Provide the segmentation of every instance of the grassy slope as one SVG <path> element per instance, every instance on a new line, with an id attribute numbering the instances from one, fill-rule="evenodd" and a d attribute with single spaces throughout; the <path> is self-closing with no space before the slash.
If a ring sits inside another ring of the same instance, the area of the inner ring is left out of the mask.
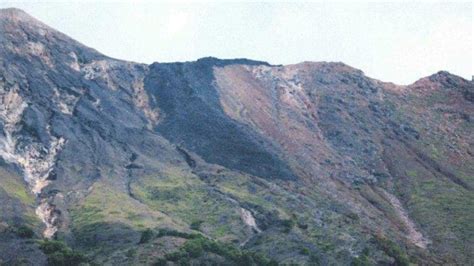
<path id="1" fill-rule="evenodd" d="M 40 266 L 45 260 L 44 256 L 39 250 L 37 245 L 29 238 L 41 235 L 42 224 L 35 214 L 34 210 L 35 196 L 29 192 L 21 176 L 7 167 L 0 166 L 0 251 L 0 266 L 4 263 L 8 265 L 19 265 L 35 263 Z M 32 229 L 35 235 L 23 236 L 24 229 L 20 228 Z"/>
<path id="2" fill-rule="evenodd" d="M 378 248 L 376 244 L 370 241 L 370 236 L 364 236 L 361 232 L 363 227 L 357 216 L 343 206 L 337 204 L 316 190 L 297 191 L 299 196 L 282 188 L 284 181 L 279 185 L 257 178 L 220 168 L 216 169 L 212 167 L 196 170 L 201 178 L 182 169 L 168 168 L 159 174 L 140 176 L 131 185 L 134 196 L 154 210 L 160 211 L 188 225 L 200 222 L 195 232 L 201 232 L 214 239 L 228 243 L 234 243 L 235 246 L 246 241 L 245 249 L 261 252 L 286 263 L 332 262 L 343 261 L 350 263 L 354 256 L 362 251 L 364 247 L 371 246 L 372 256 L 383 260 L 388 258 Z M 256 234 L 242 222 L 240 215 L 241 207 L 251 210 L 263 232 Z M 366 241 L 357 241 L 350 235 L 356 235 Z M 347 253 L 346 248 L 353 250 L 354 254 Z"/>
<path id="3" fill-rule="evenodd" d="M 21 176 L 14 172 L 0 166 L 0 196 L 4 201 L 0 208 L 0 217 L 3 222 L 11 223 L 14 222 L 23 222 L 31 226 L 38 226 L 39 222 L 34 212 L 35 197 L 28 189 Z"/>
<path id="4" fill-rule="evenodd" d="M 410 95 L 407 99 L 407 104 L 400 107 L 400 115 L 405 117 L 414 124 L 422 137 L 413 145 L 418 150 L 425 155 L 428 159 L 416 159 L 420 161 L 433 161 L 442 168 L 451 173 L 471 188 L 459 185 L 446 175 L 436 171 L 437 166 L 432 166 L 428 163 L 419 163 L 415 160 L 409 160 L 409 157 L 398 162 L 398 170 L 402 178 L 397 179 L 396 186 L 398 191 L 409 211 L 410 215 L 431 238 L 434 253 L 442 257 L 441 263 L 456 263 L 461 264 L 468 263 L 474 247 L 474 194 L 472 190 L 474 183 L 474 161 L 466 152 L 469 147 L 467 143 L 472 142 L 472 133 L 474 129 L 474 122 L 461 118 L 460 113 L 467 110 L 459 110 L 455 102 L 460 100 L 458 94 L 448 90 L 437 90 L 428 95 Z M 468 136 L 467 140 L 458 136 Z"/>

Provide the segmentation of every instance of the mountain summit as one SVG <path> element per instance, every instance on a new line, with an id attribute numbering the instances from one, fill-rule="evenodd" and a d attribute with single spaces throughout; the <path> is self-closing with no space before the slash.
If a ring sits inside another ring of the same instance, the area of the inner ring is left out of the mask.
<path id="1" fill-rule="evenodd" d="M 0 200 L 0 264 L 57 265 L 77 265 L 81 263 L 133 265 L 140 264 L 199 264 L 259 265 L 283 263 L 337 265 L 469 264 L 474 258 L 474 149 L 474 90 L 471 82 L 443 71 L 405 87 L 378 81 L 343 63 L 311 62 L 283 66 L 245 59 L 224 60 L 208 57 L 193 62 L 141 64 L 113 59 L 83 45 L 45 25 L 18 9 L 0 10 Z"/>

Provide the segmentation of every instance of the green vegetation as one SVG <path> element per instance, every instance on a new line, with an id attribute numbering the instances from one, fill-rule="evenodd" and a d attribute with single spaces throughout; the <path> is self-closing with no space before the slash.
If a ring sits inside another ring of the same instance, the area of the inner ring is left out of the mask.
<path id="1" fill-rule="evenodd" d="M 283 232 L 288 233 L 290 232 L 293 227 L 294 227 L 295 223 L 292 219 L 283 219 L 285 220 L 281 220 L 280 222 L 283 228 Z"/>
<path id="2" fill-rule="evenodd" d="M 143 230 L 146 228 L 151 228 L 156 226 L 162 222 L 167 222 L 162 214 L 156 212 L 152 212 L 144 206 L 139 204 L 125 193 L 117 190 L 113 187 L 104 182 L 97 182 L 90 193 L 81 204 L 71 210 L 71 215 L 74 222 L 73 226 L 75 230 L 83 230 L 80 228 L 86 228 L 104 223 L 121 223 L 134 229 L 139 230 Z"/>
<path id="3" fill-rule="evenodd" d="M 74 251 L 70 248 L 66 246 L 63 242 L 51 240 L 45 240 L 43 241 L 39 241 L 39 246 L 42 251 L 47 255 L 48 259 L 48 264 L 54 266 L 72 266 L 85 264 L 89 261 L 84 255 L 76 251 Z"/>
<path id="4" fill-rule="evenodd" d="M 30 205 L 34 203 L 35 199 L 34 195 L 32 193 L 28 192 L 27 187 L 23 182 L 21 177 L 4 169 L 0 167 L 0 177 L 1 175 L 0 189 L 2 189 L 11 197 L 18 199 L 22 203 L 26 205 Z"/>
<path id="5" fill-rule="evenodd" d="M 370 261 L 369 254 L 370 252 L 368 248 L 365 248 L 359 256 L 359 257 L 354 258 L 354 259 L 351 264 L 353 266 L 368 266 L 373 265 Z"/>
<path id="6" fill-rule="evenodd" d="M 139 243 L 140 244 L 146 243 L 150 241 L 153 236 L 153 231 L 150 229 L 148 228 L 143 231 L 142 232 L 141 237 Z"/>
<path id="7" fill-rule="evenodd" d="M 16 228 L 15 232 L 19 237 L 24 238 L 32 238 L 35 234 L 33 230 L 27 226 L 25 225 L 20 225 L 20 226 Z"/>
<path id="8" fill-rule="evenodd" d="M 11 232 L 17 234 L 18 237 L 26 238 L 30 238 L 35 235 L 25 227 L 34 228 L 42 223 L 35 212 L 35 195 L 30 192 L 27 185 L 19 174 L 4 168 L 0 165 L 0 199 L 2 200 L 2 204 L 0 204 L 0 233 L 5 225 L 9 224 L 12 227 L 9 227 Z"/>
<path id="9" fill-rule="evenodd" d="M 182 238 L 189 239 L 195 238 L 201 236 L 198 234 L 189 234 L 184 232 L 180 232 L 175 230 L 169 229 L 159 229 L 158 231 L 157 238 L 167 236 L 171 236 L 178 237 Z"/>
<path id="10" fill-rule="evenodd" d="M 470 191 L 452 182 L 448 179 L 435 176 L 424 168 L 413 168 L 406 172 L 417 173 L 407 180 L 409 183 L 401 181 L 397 183 L 397 189 L 403 198 L 407 199 L 406 205 L 410 213 L 410 217 L 416 221 L 429 237 L 437 254 L 445 257 L 447 253 L 468 254 L 472 253 L 474 231 L 474 227 L 472 221 L 474 218 L 474 194 Z M 456 258 L 456 260 L 448 261 L 452 264 L 465 264 L 462 259 Z"/>
<path id="11" fill-rule="evenodd" d="M 303 230 L 309 229 L 308 228 L 308 224 L 300 221 L 297 223 L 298 228 L 302 229 Z"/>
<path id="12" fill-rule="evenodd" d="M 277 265 L 276 261 L 270 260 L 259 254 L 241 250 L 231 245 L 217 242 L 206 238 L 202 236 L 197 236 L 185 242 L 185 244 L 177 251 L 165 255 L 165 260 L 175 262 L 181 265 L 188 264 L 192 259 L 196 259 L 201 257 L 208 253 L 219 255 L 227 261 L 239 265 Z M 157 262 L 163 263 L 162 258 Z"/>
<path id="13" fill-rule="evenodd" d="M 407 175 L 412 178 L 416 178 L 418 175 L 417 171 L 416 171 L 410 170 L 412 171 L 407 171 Z"/>
<path id="14" fill-rule="evenodd" d="M 403 266 L 408 266 L 409 264 L 409 260 L 407 255 L 405 251 L 398 246 L 397 244 L 390 240 L 382 236 L 377 238 L 377 242 L 380 246 L 383 251 L 389 256 L 393 258 L 395 261 L 396 265 Z"/>
<path id="15" fill-rule="evenodd" d="M 125 257 L 132 258 L 136 255 L 136 249 L 131 249 L 127 251 L 125 255 L 127 256 Z"/>
<path id="16" fill-rule="evenodd" d="M 193 259 L 199 259 L 207 257 L 212 254 L 219 256 L 227 262 L 230 263 L 240 265 L 278 265 L 275 261 L 268 259 L 257 253 L 242 250 L 230 244 L 227 244 L 207 238 L 200 234 L 182 232 L 171 229 L 158 229 L 157 232 L 149 229 L 143 231 L 146 236 L 148 243 L 151 239 L 171 236 L 186 239 L 186 242 L 176 251 L 168 253 L 162 258 L 159 258 L 152 264 L 157 265 L 166 265 L 166 261 L 171 261 L 181 265 L 189 265 Z"/>
<path id="17" fill-rule="evenodd" d="M 136 182 L 132 183 L 131 188 L 134 195 L 151 209 L 165 213 L 174 219 L 182 222 L 188 224 L 191 230 L 202 231 L 201 224 L 205 221 L 206 225 L 206 229 L 212 229 L 205 232 L 211 237 L 216 238 L 223 239 L 237 236 L 242 234 L 242 228 L 246 226 L 241 223 L 240 214 L 235 206 L 228 201 L 223 200 L 221 195 L 209 191 L 206 184 L 197 176 L 184 173 L 179 169 L 171 168 L 165 168 L 166 172 L 159 176 L 144 176 L 137 178 Z M 227 217 L 229 223 L 223 224 L 220 222 L 223 217 Z"/>
<path id="18" fill-rule="evenodd" d="M 368 266 L 372 265 L 372 264 L 367 256 L 363 255 L 361 255 L 353 260 L 351 264 L 353 266 Z"/>
<path id="19" fill-rule="evenodd" d="M 311 252 L 310 249 L 307 248 L 307 247 L 303 247 L 301 248 L 299 253 L 302 255 L 310 255 Z"/>
<path id="20" fill-rule="evenodd" d="M 285 260 L 281 263 L 336 263 L 335 256 L 344 256 L 346 261 L 352 261 L 350 254 L 338 253 L 341 245 L 346 245 L 346 239 L 338 237 L 342 232 L 353 237 L 359 217 L 333 201 L 318 190 L 305 190 L 305 197 L 295 197 L 277 188 L 268 196 L 269 185 L 263 180 L 250 180 L 247 176 L 224 172 L 226 177 L 215 178 L 211 175 L 204 181 L 197 176 L 188 174 L 177 168 L 163 167 L 166 172 L 153 176 L 137 176 L 131 184 L 131 193 L 136 201 L 132 199 L 122 192 L 117 192 L 113 186 L 106 186 L 103 182 L 95 184 L 92 191 L 82 203 L 81 208 L 75 208 L 72 212 L 74 226 L 87 225 L 74 229 L 81 243 L 90 254 L 119 254 L 118 250 L 123 250 L 122 254 L 144 263 L 162 265 L 167 261 L 172 261 L 178 264 L 190 264 L 205 261 L 225 261 L 231 264 L 266 264 L 256 262 L 265 259 L 254 253 L 240 250 L 235 244 L 244 240 L 242 233 L 249 229 L 242 221 L 239 210 L 230 200 L 222 200 L 227 197 L 242 203 L 254 213 L 255 219 L 262 221 L 262 230 L 274 230 L 275 234 L 268 236 L 263 234 L 250 243 L 250 247 L 257 246 L 262 255 L 271 251 L 280 253 L 291 252 L 299 255 L 289 260 Z M 322 221 L 329 226 L 323 229 L 315 224 L 308 213 L 293 214 L 291 207 L 295 205 L 307 206 L 314 201 L 323 210 L 331 210 L 320 213 Z M 288 241 L 286 234 L 296 235 L 304 241 L 316 245 L 321 253 L 316 255 L 299 242 Z M 117 240 L 110 243 L 93 244 L 98 235 L 103 238 L 109 235 L 117 236 Z M 155 211 L 165 213 L 160 220 L 150 221 L 147 217 Z M 130 241 L 140 244 L 135 247 L 136 253 L 130 253 Z M 186 223 L 196 233 L 186 233 L 182 232 Z M 162 237 L 177 237 L 167 239 L 167 244 L 153 240 Z M 219 193 L 210 190 L 206 182 L 212 182 Z M 151 252 L 156 255 L 143 259 L 143 255 Z M 202 236 L 196 231 L 200 231 L 215 241 Z M 375 201 L 381 201 L 377 194 L 373 192 Z M 180 225 L 170 223 L 170 217 Z M 104 255 L 99 261 L 108 261 Z M 145 229 L 162 227 L 171 229 Z M 143 214 L 143 207 L 148 212 Z M 206 226 L 201 226 L 204 220 Z"/>
<path id="21" fill-rule="evenodd" d="M 205 221 L 200 220 L 196 220 L 196 221 L 191 222 L 190 227 L 190 229 L 198 231 L 200 230 L 200 228 L 201 224 Z"/>

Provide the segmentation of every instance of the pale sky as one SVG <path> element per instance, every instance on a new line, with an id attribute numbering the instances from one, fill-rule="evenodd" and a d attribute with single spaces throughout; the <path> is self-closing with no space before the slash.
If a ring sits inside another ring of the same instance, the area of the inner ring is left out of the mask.
<path id="1" fill-rule="evenodd" d="M 51 26 L 81 42 L 111 57 L 144 63 L 161 62 L 189 61 L 208 56 L 223 58 L 247 58 L 265 61 L 274 64 L 290 64 L 306 61 L 333 61 L 342 62 L 362 70 L 370 77 L 400 84 L 409 84 L 422 77 L 430 75 L 440 70 L 445 70 L 470 80 L 474 72 L 473 68 L 473 4 L 469 2 L 461 3 L 320 3 L 297 4 L 293 3 L 187 3 L 117 2 L 33 3 L 7 2 L 0 0 L 0 7 L 18 7 Z"/>

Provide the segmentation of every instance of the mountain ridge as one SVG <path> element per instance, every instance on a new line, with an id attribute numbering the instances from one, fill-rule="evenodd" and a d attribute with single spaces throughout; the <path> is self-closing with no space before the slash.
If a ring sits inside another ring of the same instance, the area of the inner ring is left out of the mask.
<path id="1" fill-rule="evenodd" d="M 0 8 L 0 18 L 5 19 L 20 19 L 29 22 L 33 22 L 42 26 L 50 29 L 67 37 L 67 35 L 55 30 L 27 13 L 21 9 L 13 7 L 11 8 Z M 193 61 L 171 62 L 160 62 L 156 61 L 149 64 L 141 62 L 134 62 L 133 63 L 145 65 L 151 65 L 155 63 L 188 63 L 200 61 L 205 60 L 220 60 L 224 62 L 229 62 L 242 63 L 244 62 L 249 63 L 262 64 L 274 66 L 285 66 L 280 64 L 272 65 L 268 62 L 262 61 L 246 58 L 238 58 L 220 59 L 216 57 L 212 56 L 208 56 L 200 58 Z M 290 64 L 286 65 L 286 66 L 310 64 L 333 64 L 337 65 L 342 64 L 357 71 L 361 71 L 361 70 L 348 65 L 342 62 L 337 61 L 302 61 L 302 62 Z M 451 73 L 445 70 L 439 70 L 439 71 L 430 75 L 420 78 L 414 82 L 410 84 L 404 85 L 400 85 L 396 84 L 394 85 L 408 87 L 425 78 L 435 76 L 441 73 L 450 75 L 459 78 L 466 79 L 457 75 Z M 127 62 L 132 62 L 128 60 L 109 57 L 97 51 L 96 52 L 110 59 Z M 72 40 L 90 49 L 96 50 L 85 45 L 72 38 L 68 37 Z M 393 82 L 387 81 L 388 84 Z"/>
<path id="2" fill-rule="evenodd" d="M 247 59 L 222 60 L 210 57 L 189 62 L 141 64 L 110 58 L 54 30 L 40 31 L 23 10 L 0 11 L 6 19 L 0 19 L 0 198 L 5 202 L 0 209 L 0 263 L 24 263 L 54 264 L 56 257 L 49 254 L 42 239 L 56 239 L 81 252 L 93 263 L 108 264 L 196 263 L 200 262 L 238 264 L 245 259 L 245 264 L 282 263 L 355 264 L 359 263 L 406 265 L 409 261 L 422 264 L 465 263 L 472 259 L 472 202 L 474 141 L 470 133 L 473 128 L 472 82 L 445 72 L 439 72 L 407 86 L 389 84 L 365 76 L 362 71 L 341 63 L 307 62 L 290 65 L 275 65 Z M 26 226 L 39 243 L 25 240 L 22 233 Z M 63 249 L 57 248 L 63 258 L 76 258 Z M 254 256 L 255 251 L 272 260 Z M 21 18 L 12 24 L 12 16 Z M 17 261 L 11 254 L 19 254 Z"/>

